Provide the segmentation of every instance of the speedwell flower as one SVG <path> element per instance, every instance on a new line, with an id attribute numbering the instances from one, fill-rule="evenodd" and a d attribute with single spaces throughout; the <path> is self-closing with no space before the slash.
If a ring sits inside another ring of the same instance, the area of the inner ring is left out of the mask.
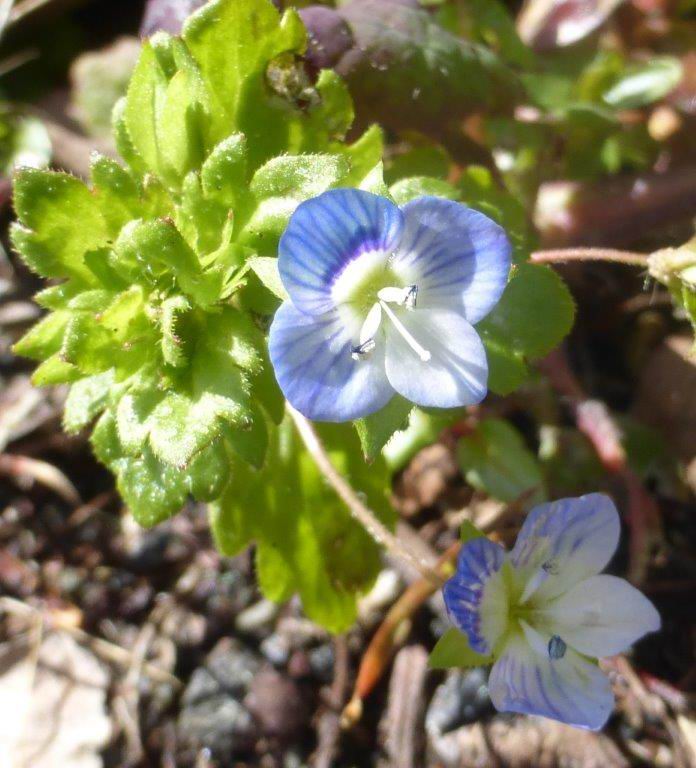
<path id="1" fill-rule="evenodd" d="M 596 658 L 618 654 L 646 633 L 660 629 L 660 617 L 651 602 L 624 580 L 610 575 L 598 575 L 611 559 L 621 534 L 618 514 L 611 500 L 600 493 L 539 505 L 527 516 L 513 550 L 509 553 L 486 538 L 473 539 L 462 547 L 456 573 L 444 586 L 445 604 L 455 625 L 467 635 L 471 649 L 496 659 L 489 678 L 489 693 L 497 710 L 540 715 L 579 727 L 596 730 L 603 726 L 612 710 L 614 701 L 609 681 L 596 664 Z"/>
<path id="2" fill-rule="evenodd" d="M 332 190 L 299 205 L 292 217 L 279 245 L 279 273 L 290 298 L 277 311 L 269 335 L 270 356 L 280 387 L 291 404 L 311 420 L 345 421 L 365 416 L 382 408 L 396 392 L 418 405 L 448 408 L 478 403 L 486 396 L 487 364 L 484 347 L 472 324 L 481 320 L 497 303 L 505 287 L 510 266 L 510 244 L 502 228 L 482 214 L 456 202 L 428 196 L 415 199 L 400 208 L 384 197 L 353 189 Z"/>

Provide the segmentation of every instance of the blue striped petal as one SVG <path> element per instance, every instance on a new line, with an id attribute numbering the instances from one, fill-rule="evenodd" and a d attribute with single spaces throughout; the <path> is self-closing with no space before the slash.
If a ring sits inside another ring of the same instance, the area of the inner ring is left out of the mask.
<path id="1" fill-rule="evenodd" d="M 526 518 L 510 557 L 515 568 L 526 572 L 529 579 L 524 600 L 535 593 L 538 599 L 550 599 L 563 593 L 584 579 L 597 574 L 607 565 L 618 545 L 620 530 L 619 516 L 611 499 L 604 494 L 591 494 L 577 498 L 568 498 L 541 505 L 532 510 Z"/>
<path id="2" fill-rule="evenodd" d="M 504 653 L 494 664 L 489 679 L 489 691 L 493 705 L 501 712 L 511 711 L 525 714 L 542 716 L 584 729 L 598 730 L 605 724 L 613 708 L 614 700 L 608 679 L 595 664 L 591 663 L 568 647 L 561 658 L 551 657 L 546 645 L 537 651 L 521 633 L 508 643 Z"/>
<path id="3" fill-rule="evenodd" d="M 506 285 L 511 262 L 511 245 L 503 229 L 484 214 L 453 201 L 432 197 L 421 197 L 406 204 L 402 209 L 404 216 L 404 231 L 391 268 L 404 285 L 418 285 L 418 307 L 446 307 L 463 314 L 470 323 L 476 323 L 489 313 L 501 297 Z"/>
<path id="4" fill-rule="evenodd" d="M 286 399 L 299 411 L 311 420 L 337 422 L 360 418 L 383 408 L 395 393 L 385 376 L 383 336 L 377 339 L 377 346 L 369 356 L 358 361 L 352 360 L 351 349 L 356 331 L 346 319 L 337 312 L 330 312 L 320 316 L 309 315 L 299 311 L 289 302 L 284 302 L 276 313 L 269 334 L 269 353 L 276 377 Z"/>
<path id="5" fill-rule="evenodd" d="M 459 555 L 456 573 L 443 587 L 443 594 L 448 613 L 454 624 L 467 635 L 471 649 L 482 654 L 490 654 L 507 626 L 508 606 L 507 593 L 501 571 L 506 555 L 504 549 L 486 538 L 482 537 L 471 540 L 464 545 Z"/>
<path id="6" fill-rule="evenodd" d="M 299 205 L 291 218 L 287 228 L 280 241 L 278 263 L 281 279 L 295 307 L 303 312 L 316 315 L 325 313 L 334 307 L 330 288 L 347 265 L 364 255 L 377 252 L 391 253 L 399 241 L 403 225 L 403 215 L 395 205 L 385 198 L 363 191 L 352 189 L 338 189 L 326 192 Z"/>
<path id="7" fill-rule="evenodd" d="M 458 313 L 448 310 L 423 308 L 419 305 L 413 310 L 399 308 L 393 310 L 402 324 L 413 337 L 431 356 L 427 363 L 420 358 L 391 321 L 384 320 L 387 340 L 386 361 L 387 376 L 394 389 L 407 399 L 419 405 L 428 407 L 451 408 L 475 404 L 483 401 L 487 390 L 488 367 L 484 347 L 475 329 Z"/>

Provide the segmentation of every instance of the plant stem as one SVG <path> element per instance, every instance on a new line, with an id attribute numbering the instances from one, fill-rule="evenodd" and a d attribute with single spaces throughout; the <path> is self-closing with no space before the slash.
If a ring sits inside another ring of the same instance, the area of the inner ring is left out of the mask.
<path id="1" fill-rule="evenodd" d="M 403 560 L 418 571 L 423 576 L 439 588 L 445 581 L 432 566 L 404 545 L 376 516 L 361 500 L 356 492 L 342 475 L 337 471 L 330 458 L 314 427 L 306 418 L 287 403 L 286 407 L 307 449 L 321 472 L 337 494 L 347 506 L 352 516 L 358 521 L 377 544 L 382 546 L 394 556 Z"/>
<path id="2" fill-rule="evenodd" d="M 638 253 L 608 248 L 592 248 L 578 247 L 572 248 L 544 250 L 533 252 L 530 257 L 530 261 L 537 264 L 552 263 L 560 263 L 570 261 L 603 261 L 647 268 L 647 255 Z"/>

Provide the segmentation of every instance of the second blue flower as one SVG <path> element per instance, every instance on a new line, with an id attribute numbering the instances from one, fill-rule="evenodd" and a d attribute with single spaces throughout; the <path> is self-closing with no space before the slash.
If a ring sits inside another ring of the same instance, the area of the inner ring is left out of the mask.
<path id="1" fill-rule="evenodd" d="M 332 190 L 298 206 L 279 244 L 279 269 L 281 278 L 290 298 L 278 309 L 269 334 L 270 355 L 280 387 L 291 404 L 308 418 L 321 421 L 348 421 L 379 411 L 397 392 L 417 405 L 448 408 L 479 403 L 486 395 L 488 370 L 484 347 L 473 326 L 496 305 L 505 287 L 510 267 L 510 244 L 502 228 L 484 215 L 453 201 L 424 196 L 399 207 L 384 197 L 353 189 Z"/>

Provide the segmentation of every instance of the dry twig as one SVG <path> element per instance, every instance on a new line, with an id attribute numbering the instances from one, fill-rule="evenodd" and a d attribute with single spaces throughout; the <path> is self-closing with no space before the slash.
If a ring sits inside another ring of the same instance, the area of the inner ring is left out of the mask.
<path id="1" fill-rule="evenodd" d="M 80 642 L 86 645 L 95 653 L 107 661 L 130 670 L 134 664 L 134 652 L 103 639 L 91 635 L 68 621 L 56 621 L 56 614 L 45 612 L 24 602 L 8 597 L 0 597 L 0 609 L 12 613 L 22 615 L 35 615 L 39 616 L 44 626 L 53 629 L 63 631 L 71 635 Z M 141 667 L 143 672 L 157 682 L 169 684 L 177 688 L 181 687 L 181 681 L 172 674 L 149 662 L 143 662 Z"/>
<path id="2" fill-rule="evenodd" d="M 571 261 L 600 261 L 641 267 L 647 269 L 648 263 L 646 255 L 640 253 L 608 248 L 577 247 L 573 248 L 543 250 L 534 252 L 530 256 L 530 261 L 537 264 L 548 264 L 563 263 Z"/>
<path id="3" fill-rule="evenodd" d="M 538 364 L 554 389 L 566 399 L 573 412 L 578 429 L 589 439 L 603 465 L 608 472 L 621 478 L 628 492 L 628 512 L 627 517 L 630 529 L 630 557 L 629 578 L 639 584 L 644 577 L 649 549 L 652 543 L 661 538 L 659 509 L 639 479 L 628 465 L 621 439 L 621 431 L 604 403 L 588 398 L 571 369 L 564 352 L 559 347 Z"/>
<path id="4" fill-rule="evenodd" d="M 356 492 L 334 466 L 312 424 L 289 404 L 285 404 L 298 432 L 306 447 L 321 472 L 348 508 L 352 515 L 364 528 L 377 544 L 381 545 L 393 555 L 402 559 L 408 563 L 437 588 L 443 584 L 441 576 L 434 570 L 432 565 L 406 547 L 376 516 L 361 500 Z"/>
<path id="5" fill-rule="evenodd" d="M 336 755 L 340 733 L 340 711 L 348 691 L 349 657 L 348 645 L 344 636 L 337 636 L 334 641 L 334 649 L 335 657 L 333 682 L 325 698 L 325 708 L 319 715 L 317 723 L 317 747 L 312 759 L 313 768 L 331 768 Z"/>

